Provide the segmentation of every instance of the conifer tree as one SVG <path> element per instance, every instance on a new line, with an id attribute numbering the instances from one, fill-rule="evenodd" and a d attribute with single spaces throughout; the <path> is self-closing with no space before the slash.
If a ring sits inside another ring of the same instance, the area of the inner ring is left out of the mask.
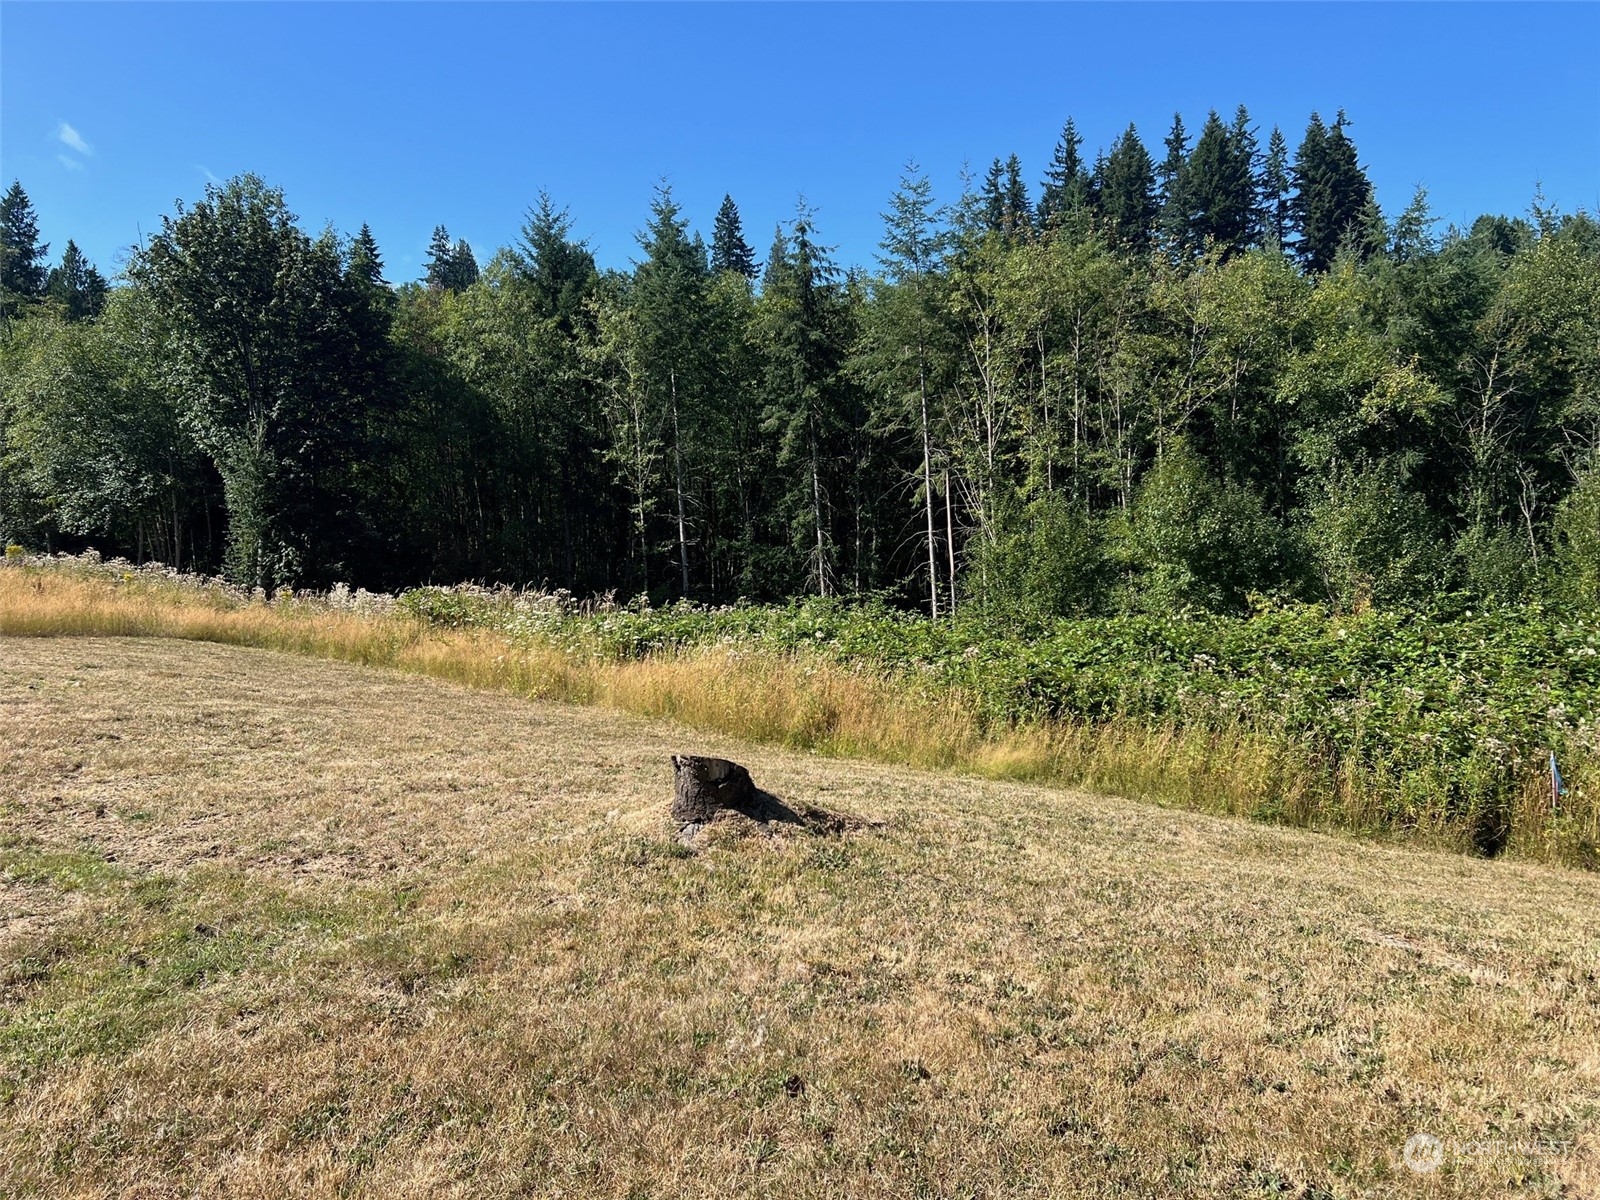
<path id="1" fill-rule="evenodd" d="M 1158 210 L 1153 164 L 1134 127 L 1131 123 L 1114 145 L 1100 170 L 1097 186 L 1099 210 L 1110 242 L 1115 246 L 1139 253 L 1148 250 Z"/>
<path id="2" fill-rule="evenodd" d="M 1364 227 L 1373 195 L 1370 182 L 1358 162 L 1355 146 L 1344 131 L 1349 122 L 1341 109 L 1331 128 L 1314 112 L 1294 163 L 1293 177 L 1296 193 L 1290 208 L 1297 237 L 1297 253 L 1308 270 L 1321 273 L 1329 268 L 1342 245 L 1355 233 L 1365 242 Z"/>
<path id="3" fill-rule="evenodd" d="M 1164 142 L 1166 156 L 1156 172 L 1160 225 L 1163 239 L 1170 250 L 1176 253 L 1183 249 L 1188 239 L 1193 207 L 1189 196 L 1186 177 L 1189 158 L 1188 138 L 1181 114 L 1175 111 L 1171 128 Z"/>
<path id="4" fill-rule="evenodd" d="M 1018 156 L 1012 153 L 1004 162 L 998 157 L 994 159 L 985 179 L 983 195 L 984 220 L 988 228 L 1009 241 L 1032 230 L 1032 212 Z"/>
<path id="5" fill-rule="evenodd" d="M 347 277 L 358 286 L 370 289 L 387 288 L 383 275 L 383 265 L 378 245 L 369 225 L 364 222 L 358 234 L 351 244 L 347 257 Z"/>
<path id="6" fill-rule="evenodd" d="M 435 227 L 430 240 L 425 278 L 426 286 L 432 291 L 453 290 L 452 284 L 455 277 L 455 251 L 445 226 L 441 224 Z"/>
<path id="7" fill-rule="evenodd" d="M 845 307 L 837 281 L 838 273 L 825 248 L 815 242 L 811 211 L 802 202 L 788 240 L 780 233 L 769 256 L 763 285 L 761 331 L 766 353 L 766 429 L 777 435 L 777 464 L 786 473 L 792 546 L 805 559 L 807 585 L 825 597 L 835 593 L 838 568 L 837 540 L 833 531 L 834 475 L 844 424 L 841 371 L 848 337 Z"/>
<path id="8" fill-rule="evenodd" d="M 557 209 L 548 193 L 541 190 L 535 204 L 527 210 L 518 241 L 512 252 L 519 280 L 531 290 L 536 310 L 540 316 L 557 320 L 563 332 L 570 335 L 582 324 L 584 304 L 599 282 L 593 255 L 584 241 L 571 238 L 572 223 L 567 209 Z"/>
<path id="9" fill-rule="evenodd" d="M 753 281 L 760 272 L 753 251 L 744 238 L 740 214 L 731 196 L 725 194 L 715 219 L 711 255 L 711 267 L 714 272 L 730 271 Z"/>
<path id="10" fill-rule="evenodd" d="M 108 288 L 105 280 L 82 253 L 73 240 L 69 239 L 60 265 L 50 271 L 47 282 L 47 292 L 51 300 L 59 304 L 68 321 L 76 321 L 99 316 L 104 309 Z"/>
<path id="11" fill-rule="evenodd" d="M 1253 173 L 1254 137 L 1249 129 L 1247 112 L 1241 107 L 1232 128 L 1225 127 L 1215 109 L 1210 111 L 1184 172 L 1184 193 L 1190 211 L 1177 243 L 1188 252 L 1201 252 L 1209 243 L 1228 253 L 1247 247 L 1255 238 L 1257 208 Z"/>
<path id="12" fill-rule="evenodd" d="M 1269 137 L 1268 148 L 1257 185 L 1263 239 L 1281 248 L 1286 246 L 1290 231 L 1291 211 L 1290 182 L 1287 146 L 1280 128 L 1275 125 Z"/>
<path id="13" fill-rule="evenodd" d="M 706 292 L 709 275 L 703 242 L 689 237 L 687 223 L 667 186 L 659 187 L 651 206 L 652 221 L 638 239 L 647 256 L 636 270 L 631 297 L 647 399 L 663 416 L 671 467 L 681 589 L 686 597 L 690 592 L 688 491 L 703 403 L 711 372 L 707 333 L 709 321 Z"/>
<path id="14" fill-rule="evenodd" d="M 15 315 L 25 303 L 41 299 L 45 294 L 47 283 L 46 260 L 49 246 L 40 243 L 36 212 L 19 181 L 15 181 L 0 200 L 0 315 Z"/>
<path id="15" fill-rule="evenodd" d="M 468 243 L 463 240 L 458 240 L 453 248 L 450 260 L 451 290 L 462 291 L 476 283 L 479 277 L 479 268 L 475 257 Z"/>
<path id="16" fill-rule="evenodd" d="M 1082 138 L 1069 116 L 1044 179 L 1038 210 L 1038 222 L 1041 228 L 1048 228 L 1089 206 L 1090 179 L 1081 155 Z"/>
<path id="17" fill-rule="evenodd" d="M 931 183 L 913 162 L 907 166 L 883 219 L 886 227 L 878 258 L 886 277 L 872 294 L 856 369 L 886 405 L 881 424 L 889 429 L 913 429 L 920 444 L 921 460 L 918 476 L 925 541 L 929 614 L 936 619 L 941 613 L 933 482 L 933 408 L 941 362 L 949 360 L 940 318 L 943 297 L 939 282 L 947 239 L 939 224 L 945 214 L 933 204 Z"/>

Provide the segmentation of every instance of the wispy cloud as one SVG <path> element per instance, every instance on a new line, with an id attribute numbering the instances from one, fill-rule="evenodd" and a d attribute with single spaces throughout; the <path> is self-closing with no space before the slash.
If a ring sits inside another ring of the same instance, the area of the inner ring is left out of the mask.
<path id="1" fill-rule="evenodd" d="M 66 169 L 74 171 L 82 171 L 84 167 L 83 163 L 65 154 L 58 154 L 57 159 Z"/>
<path id="2" fill-rule="evenodd" d="M 56 135 L 59 141 L 71 149 L 86 156 L 93 154 L 93 149 L 75 128 L 63 120 L 59 123 Z"/>
<path id="3" fill-rule="evenodd" d="M 208 182 L 217 185 L 222 185 L 224 181 L 203 164 L 196 164 L 196 169 L 202 172 Z"/>

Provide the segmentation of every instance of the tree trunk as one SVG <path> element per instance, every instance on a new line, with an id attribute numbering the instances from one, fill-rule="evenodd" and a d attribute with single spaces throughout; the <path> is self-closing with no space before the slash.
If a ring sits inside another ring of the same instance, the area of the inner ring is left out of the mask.
<path id="1" fill-rule="evenodd" d="M 925 505 L 930 596 L 930 618 L 935 621 L 939 618 L 938 588 L 933 497 L 931 483 L 931 452 L 928 405 L 925 368 L 919 361 L 919 386 Z"/>
<path id="2" fill-rule="evenodd" d="M 746 768 L 730 761 L 711 757 L 683 755 L 673 755 L 675 794 L 671 809 L 672 819 L 684 824 L 702 823 L 711 820 L 721 809 L 749 810 L 756 801 L 756 789 Z"/>
<path id="3" fill-rule="evenodd" d="M 673 445 L 678 537 L 680 558 L 682 594 L 687 599 L 690 589 L 689 570 L 687 558 L 686 524 L 683 471 L 676 382 L 676 372 L 670 372 L 671 389 L 671 412 L 673 427 Z"/>

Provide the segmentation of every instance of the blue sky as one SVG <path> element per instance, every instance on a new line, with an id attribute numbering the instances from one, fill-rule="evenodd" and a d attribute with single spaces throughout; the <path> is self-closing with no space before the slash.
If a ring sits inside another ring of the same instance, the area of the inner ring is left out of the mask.
<path id="1" fill-rule="evenodd" d="M 435 223 L 468 240 L 483 259 L 513 238 L 538 189 L 547 188 L 607 265 L 626 265 L 656 182 L 664 177 L 706 236 L 723 192 L 733 194 L 759 256 L 803 192 L 841 262 L 871 263 L 884 205 L 906 160 L 920 161 L 944 199 L 955 199 L 964 160 L 980 172 L 995 155 L 1018 152 L 1034 190 L 1066 116 L 1074 115 L 1092 153 L 1133 120 L 1155 155 L 1175 109 L 1195 131 L 1209 109 L 1247 104 L 1263 133 L 1280 123 L 1294 148 L 1310 111 L 1345 109 L 1386 213 L 1396 213 L 1422 183 L 1443 220 L 1526 210 L 1537 180 L 1562 209 L 1600 205 L 1600 5 L 1340 5 L 816 5 L 50 4 L 0 4 L 0 176 L 22 179 L 56 256 L 70 235 L 109 274 L 126 246 L 214 178 L 252 170 L 281 188 L 307 228 L 373 226 L 394 282 L 416 277 Z"/>

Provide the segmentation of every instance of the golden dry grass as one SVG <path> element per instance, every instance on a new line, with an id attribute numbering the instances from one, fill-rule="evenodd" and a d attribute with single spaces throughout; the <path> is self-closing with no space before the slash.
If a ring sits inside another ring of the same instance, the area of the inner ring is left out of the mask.
<path id="1" fill-rule="evenodd" d="M 576 708 L 315 659 L 172 640 L 0 638 L 0 1192 L 69 1196 L 1260 1196 L 1600 1196 L 1600 877 L 1311 834 L 1011 782 L 974 780 L 755 745 L 596 707 Z M 843 835 L 725 838 L 688 857 L 667 826 L 668 753 L 690 747 L 734 756 L 780 796 L 880 822 Z M 1419 1129 L 1446 1140 L 1445 1167 L 1424 1177 L 1401 1166 L 1400 1145 Z M 1466 1153 L 1545 1140 L 1561 1153 Z"/>
<path id="2" fill-rule="evenodd" d="M 627 662 L 579 654 L 539 642 L 517 642 L 493 631 L 431 627 L 403 616 L 372 617 L 300 602 L 241 604 L 230 596 L 129 573 L 121 584 L 70 569 L 0 569 L 0 636 L 112 635 L 169 637 L 278 650 L 400 670 L 533 699 L 600 705 L 635 714 L 673 719 L 699 730 L 827 754 L 912 766 L 946 768 L 987 778 L 1063 784 L 1210 812 L 1257 817 L 1318 829 L 1352 829 L 1452 849 L 1471 850 L 1473 831 L 1462 823 L 1417 824 L 1399 831 L 1368 803 L 1361 782 L 1342 774 L 1333 779 L 1297 748 L 1238 729 L 1215 731 L 1151 728 L 1139 722 L 1039 723 L 989 729 L 958 694 L 923 695 L 905 681 L 816 659 L 703 648 Z M 1549 861 L 1583 860 L 1577 849 L 1600 841 L 1600 806 L 1593 806 L 1552 838 L 1547 796 L 1532 786 L 1518 809 L 1509 850 L 1517 856 Z"/>

